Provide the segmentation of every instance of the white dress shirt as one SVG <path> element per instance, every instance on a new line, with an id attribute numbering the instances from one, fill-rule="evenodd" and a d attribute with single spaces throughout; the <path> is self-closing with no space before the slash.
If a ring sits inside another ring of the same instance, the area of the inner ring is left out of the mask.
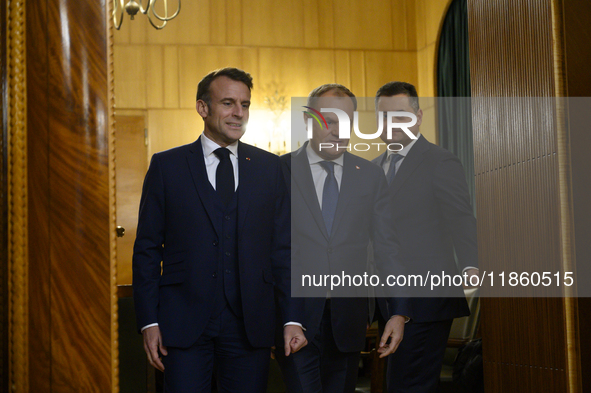
<path id="1" fill-rule="evenodd" d="M 216 171 L 220 161 L 214 152 L 216 150 L 221 147 L 215 142 L 210 139 L 204 134 L 202 134 L 201 142 L 208 179 L 214 189 L 216 189 Z M 238 156 L 238 141 L 237 141 L 225 147 L 230 151 L 230 159 L 233 167 L 235 184 L 235 191 L 237 188 L 239 179 Z"/>

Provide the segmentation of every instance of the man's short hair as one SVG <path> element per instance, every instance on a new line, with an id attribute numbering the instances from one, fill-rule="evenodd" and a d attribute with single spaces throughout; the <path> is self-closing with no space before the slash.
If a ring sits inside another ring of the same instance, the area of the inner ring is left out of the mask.
<path id="1" fill-rule="evenodd" d="M 202 100 L 209 106 L 211 102 L 210 87 L 211 84 L 216 78 L 224 76 L 235 81 L 244 83 L 249 89 L 249 92 L 253 87 L 252 76 L 248 73 L 237 68 L 228 67 L 219 69 L 213 71 L 208 74 L 199 82 L 196 99 L 198 100 Z"/>
<path id="2" fill-rule="evenodd" d="M 419 104 L 418 95 L 415 86 L 406 82 L 402 82 L 396 81 L 394 82 L 390 82 L 380 87 L 376 94 L 375 103 L 377 109 L 378 101 L 380 97 L 391 97 L 399 94 L 403 94 L 409 97 L 409 102 L 415 113 L 420 109 Z"/>
<path id="3" fill-rule="evenodd" d="M 355 111 L 357 108 L 357 101 L 355 95 L 346 87 L 342 85 L 338 84 L 325 84 L 318 87 L 311 91 L 308 97 L 307 102 L 308 106 L 314 107 L 314 103 L 315 99 L 321 96 L 326 93 L 330 92 L 334 92 L 336 95 L 344 97 L 350 97 L 353 102 Z"/>

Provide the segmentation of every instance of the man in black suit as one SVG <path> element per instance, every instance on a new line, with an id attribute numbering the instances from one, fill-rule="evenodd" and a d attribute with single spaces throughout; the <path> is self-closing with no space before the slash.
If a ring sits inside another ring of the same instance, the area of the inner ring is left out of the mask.
<path id="1" fill-rule="evenodd" d="M 454 258 L 454 250 L 461 268 L 468 277 L 478 273 L 477 264 L 476 221 L 473 214 L 463 168 L 458 158 L 450 152 L 427 141 L 419 132 L 423 114 L 420 108 L 415 87 L 410 84 L 401 82 L 391 82 L 381 87 L 376 94 L 376 112 L 384 117 L 384 125 L 388 111 L 399 111 L 410 112 L 416 115 L 417 123 L 408 129 L 418 138 L 414 139 L 401 129 L 394 129 L 389 139 L 386 126 L 380 138 L 395 151 L 387 151 L 373 161 L 383 169 L 389 182 L 390 202 L 394 210 L 394 217 L 391 223 L 396 229 L 400 244 L 400 259 L 406 263 L 407 272 L 425 275 L 429 271 L 435 275 L 443 271 L 448 275 L 460 274 Z M 439 377 L 448 336 L 454 318 L 469 315 L 469 310 L 461 287 L 447 287 L 440 290 L 435 297 L 416 297 L 411 299 L 412 319 L 406 326 L 404 338 L 397 351 L 388 358 L 388 392 L 437 392 L 439 383 Z M 396 118 L 396 123 L 408 123 L 410 118 L 401 116 Z"/>
<path id="2" fill-rule="evenodd" d="M 212 371 L 215 360 L 219 392 L 261 393 L 266 390 L 270 348 L 274 344 L 275 296 L 279 304 L 281 322 L 284 326 L 285 356 L 297 351 L 306 341 L 299 323 L 301 314 L 293 304 L 290 295 L 290 233 L 289 200 L 278 157 L 240 142 L 248 121 L 252 82 L 250 75 L 236 68 L 226 68 L 209 73 L 198 85 L 197 110 L 205 122 L 203 134 L 196 142 L 153 155 L 144 183 L 133 260 L 133 288 L 138 326 L 144 337 L 144 346 L 151 365 L 164 371 L 166 392 L 211 392 Z"/>
<path id="3" fill-rule="evenodd" d="M 304 297 L 304 314 L 302 322 L 309 345 L 287 359 L 279 354 L 278 358 L 289 393 L 333 393 L 354 392 L 357 379 L 360 351 L 364 348 L 368 317 L 367 286 L 330 288 L 327 284 L 317 287 L 303 282 L 303 274 L 322 278 L 330 274 L 356 276 L 367 272 L 367 252 L 369 241 L 373 239 L 376 264 L 397 273 L 396 238 L 390 222 L 386 179 L 380 169 L 368 161 L 347 152 L 348 139 L 340 137 L 338 116 L 332 112 L 322 112 L 326 122 L 313 122 L 312 138 L 297 151 L 282 157 L 287 183 L 291 187 L 292 219 L 292 294 Z M 344 112 L 352 119 L 357 102 L 353 94 L 343 85 L 331 84 L 318 87 L 309 94 L 307 107 L 316 112 L 323 108 L 335 108 Z M 388 323 L 392 336 L 386 354 L 393 352 L 402 338 L 407 310 L 404 304 L 391 299 L 391 318 Z"/>

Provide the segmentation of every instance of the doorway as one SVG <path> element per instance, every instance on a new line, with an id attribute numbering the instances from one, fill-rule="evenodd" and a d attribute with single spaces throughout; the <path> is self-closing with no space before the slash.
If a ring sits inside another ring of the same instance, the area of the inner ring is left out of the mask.
<path id="1" fill-rule="evenodd" d="M 117 285 L 132 285 L 132 264 L 133 246 L 136 235 L 139 206 L 144 176 L 147 171 L 147 141 L 144 115 L 116 115 L 115 131 L 116 167 L 116 199 L 117 225 L 125 229 L 125 235 L 117 238 Z"/>

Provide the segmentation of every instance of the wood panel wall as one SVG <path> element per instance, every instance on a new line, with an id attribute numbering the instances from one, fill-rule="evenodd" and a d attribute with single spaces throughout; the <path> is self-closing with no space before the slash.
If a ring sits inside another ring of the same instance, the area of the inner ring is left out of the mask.
<path id="1" fill-rule="evenodd" d="M 115 57 L 116 103 L 118 114 L 134 114 L 144 111 L 151 134 L 165 133 L 170 134 L 164 144 L 156 137 L 150 140 L 149 154 L 193 140 L 202 126 L 201 120 L 194 112 L 196 86 L 201 77 L 213 69 L 233 65 L 249 71 L 254 76 L 253 110 L 265 110 L 264 97 L 272 94 L 277 87 L 287 97 L 305 96 L 315 87 L 323 83 L 333 82 L 345 84 L 358 96 L 373 96 L 380 86 L 391 80 L 403 80 L 415 84 L 421 97 L 431 97 L 435 94 L 434 67 L 437 38 L 449 0 L 382 0 L 371 2 L 360 0 L 341 1 L 337 0 L 276 1 L 270 0 L 206 0 L 184 4 L 181 13 L 161 31 L 155 31 L 143 16 L 132 21 L 125 17 L 121 30 L 115 32 Z M 187 127 L 162 130 L 160 124 L 183 124 Z M 436 141 L 435 132 L 425 130 L 429 139 Z"/>
<path id="2" fill-rule="evenodd" d="M 306 96 L 314 88 L 323 83 L 341 83 L 351 88 L 356 95 L 372 97 L 380 86 L 391 80 L 403 80 L 415 84 L 422 96 L 432 96 L 434 92 L 433 69 L 436 42 L 440 24 L 448 1 L 432 0 L 325 1 L 317 0 L 296 1 L 250 0 L 207 0 L 183 4 L 182 12 L 161 31 L 155 31 L 142 16 L 132 21 L 125 19 L 121 30 L 115 32 L 115 64 L 116 102 L 118 114 L 125 114 L 130 110 L 145 110 L 150 133 L 155 135 L 165 130 L 152 128 L 162 124 L 186 124 L 186 128 L 166 130 L 168 134 L 178 135 L 175 141 L 162 146 L 150 138 L 149 154 L 167 148 L 194 140 L 203 125 L 194 110 L 196 86 L 201 77 L 213 69 L 233 65 L 249 71 L 254 76 L 253 110 L 265 110 L 264 97 L 272 94 L 277 87 L 288 97 Z"/>
<path id="3" fill-rule="evenodd" d="M 538 104 L 525 100 L 508 101 L 508 97 L 556 97 L 568 94 L 565 43 L 569 44 L 569 38 L 565 36 L 564 9 L 567 4 L 570 12 L 589 14 L 588 3 L 547 0 L 503 0 L 499 1 L 469 0 L 470 53 L 472 97 L 503 97 L 497 100 L 475 101 L 473 115 L 477 208 L 481 270 L 510 272 L 571 271 L 576 268 L 576 262 L 589 262 L 589 252 L 575 251 L 573 246 L 575 237 L 572 180 L 574 136 L 582 131 L 569 129 L 567 115 L 551 102 L 541 111 Z M 482 323 L 485 387 L 488 392 L 510 391 L 531 392 L 581 392 L 581 355 L 589 345 L 582 347 L 578 336 L 590 326 L 580 323 L 580 317 L 587 314 L 574 298 L 482 298 Z M 590 162 L 587 154 L 580 163 L 582 171 L 589 175 Z M 571 43 L 582 40 L 579 32 L 570 26 L 574 39 Z M 583 33 L 589 29 L 580 22 L 577 27 Z M 570 75 L 577 86 L 576 73 L 581 72 L 582 68 Z"/>
<path id="4" fill-rule="evenodd" d="M 110 109 L 108 67 L 109 59 L 107 1 L 81 0 L 27 2 L 27 56 L 30 60 L 27 71 L 28 85 L 27 96 L 28 142 L 29 232 L 29 384 L 31 392 L 112 392 L 112 326 L 117 323 L 113 318 L 111 257 L 114 225 L 111 206 L 112 177 L 109 164 L 112 153 L 109 148 Z"/>

